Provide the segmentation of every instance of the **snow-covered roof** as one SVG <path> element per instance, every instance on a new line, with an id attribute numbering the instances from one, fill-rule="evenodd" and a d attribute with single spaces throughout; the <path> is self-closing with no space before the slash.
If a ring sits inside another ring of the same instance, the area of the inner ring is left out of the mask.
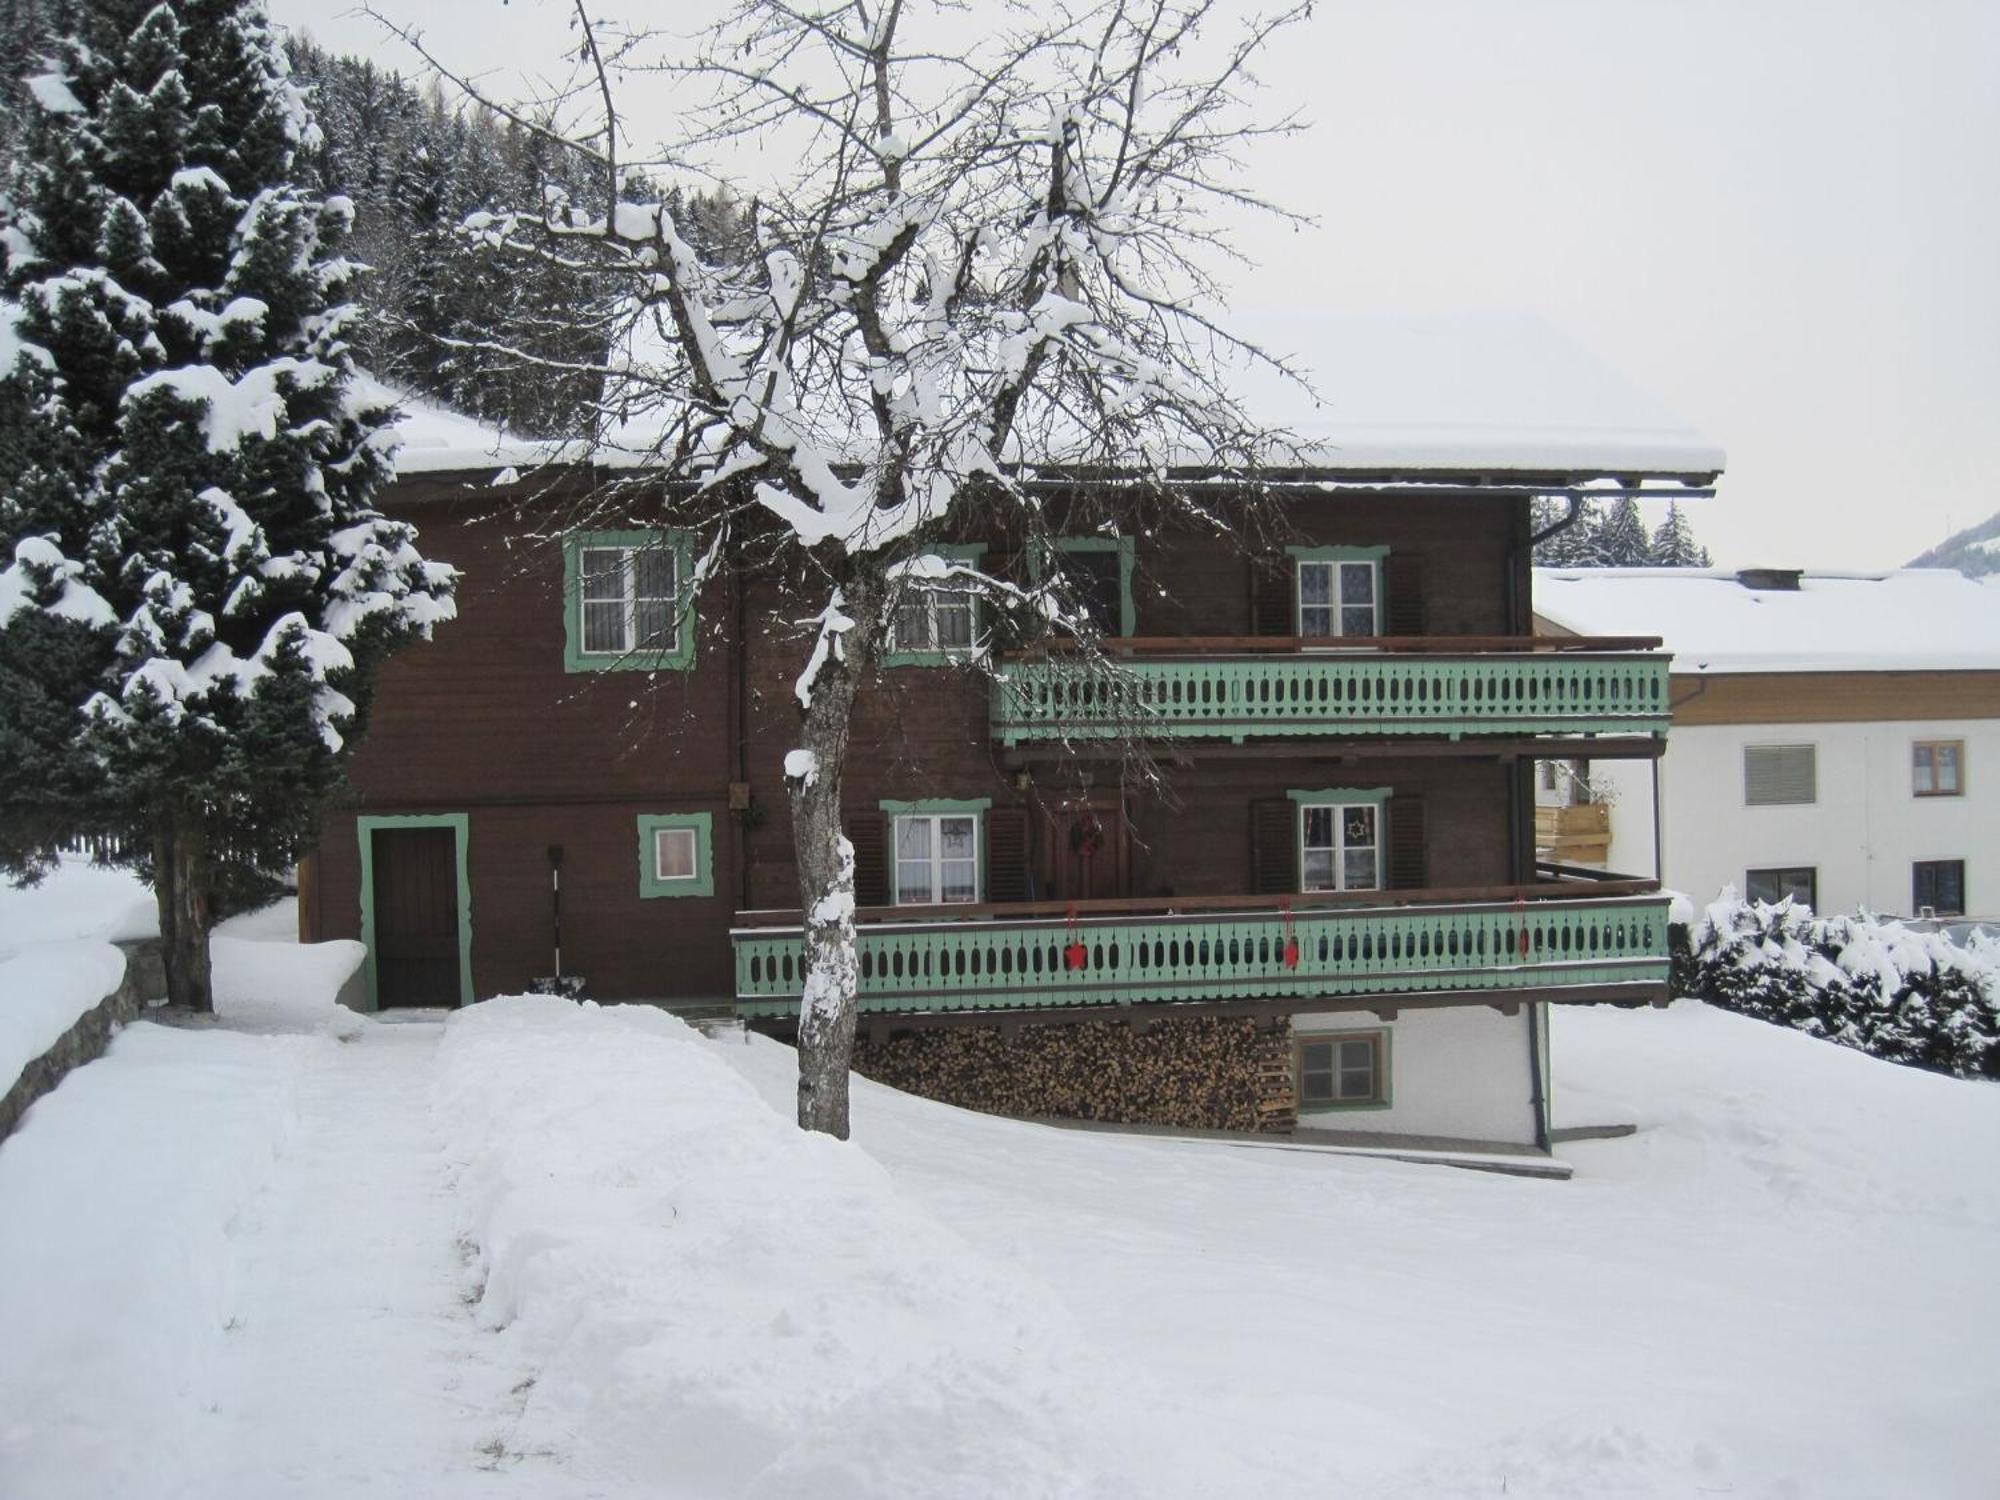
<path id="1" fill-rule="evenodd" d="M 1668 409 L 1539 318 L 1522 314 L 1423 316 L 1248 313 L 1234 325 L 1273 355 L 1290 356 L 1311 381 L 1317 402 L 1293 383 L 1264 370 L 1245 376 L 1244 394 L 1258 420 L 1287 427 L 1316 444 L 1316 457 L 1329 468 L 1345 470 L 1415 469 L 1701 476 L 1721 472 L 1727 455 Z"/>
<path id="2" fill-rule="evenodd" d="M 1539 319 L 1524 315 L 1406 316 L 1248 313 L 1228 324 L 1273 354 L 1288 357 L 1311 380 L 1312 392 L 1264 367 L 1240 369 L 1236 383 L 1252 419 L 1303 438 L 1309 463 L 1333 473 L 1509 473 L 1585 477 L 1601 475 L 1704 478 L 1722 470 L 1726 454 L 1653 399 Z M 511 437 L 421 398 L 403 397 L 398 466 L 403 474 L 528 466 L 560 456 L 547 444 Z M 624 432 L 611 448 L 636 457 L 649 445 L 644 433 Z"/>
<path id="3" fill-rule="evenodd" d="M 1537 568 L 1534 577 L 1534 612 L 1557 627 L 1588 635 L 1651 635 L 1663 638 L 1676 672 L 1735 673 L 1936 670 L 2000 670 L 2000 592 L 1946 569 L 1905 569 L 1879 573 L 1802 572 L 1797 590 L 1748 587 L 1733 571 L 1713 569 L 1614 568 L 1572 569 Z"/>

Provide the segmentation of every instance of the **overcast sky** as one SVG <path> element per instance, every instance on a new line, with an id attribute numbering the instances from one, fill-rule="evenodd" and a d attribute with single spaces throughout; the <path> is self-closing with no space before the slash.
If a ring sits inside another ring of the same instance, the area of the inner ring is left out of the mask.
<path id="1" fill-rule="evenodd" d="M 1310 232 L 1248 224 L 1241 240 L 1259 266 L 1235 278 L 1240 305 L 1354 311 L 1523 310 L 1545 317 L 1730 451 L 1720 495 L 1692 515 L 1719 563 L 1869 568 L 1894 565 L 2000 506 L 2000 0 L 1327 0 L 1262 70 L 1272 106 L 1301 104 L 1314 124 L 1307 136 L 1263 151 L 1251 168 L 1261 188 L 1319 219 Z M 566 39 L 558 0 L 376 0 L 379 9 L 423 24 L 433 47 L 511 94 L 510 73 L 549 66 Z M 274 18 L 332 45 L 414 72 L 404 46 L 336 0 L 268 0 Z M 603 3 L 605 14 L 688 16 L 708 6 Z"/>

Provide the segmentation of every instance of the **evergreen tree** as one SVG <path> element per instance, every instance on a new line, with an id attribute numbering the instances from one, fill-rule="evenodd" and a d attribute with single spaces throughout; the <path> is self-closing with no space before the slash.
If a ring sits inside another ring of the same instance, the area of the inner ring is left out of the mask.
<path id="1" fill-rule="evenodd" d="M 1576 522 L 1553 534 L 1535 547 L 1534 561 L 1537 566 L 1565 567 L 1585 567 L 1602 565 L 1599 539 L 1604 523 L 1596 501 L 1584 500 Z M 1565 517 L 1568 509 L 1567 501 L 1549 499 L 1533 501 L 1531 509 L 1533 529 L 1539 532 Z"/>
<path id="2" fill-rule="evenodd" d="M 1697 542 L 1678 504 L 1670 501 L 1668 513 L 1654 533 L 1650 545 L 1650 562 L 1656 567 L 1711 567 L 1709 552 Z"/>
<path id="3" fill-rule="evenodd" d="M 1613 567 L 1643 567 L 1651 562 L 1651 545 L 1635 499 L 1628 495 L 1617 500 L 1595 536 L 1599 565 Z"/>
<path id="4" fill-rule="evenodd" d="M 93 0 L 52 41 L 54 68 L 34 79 L 16 192 L 0 228 L 8 253 L 0 320 L 0 867 L 32 879 L 66 837 L 107 834 L 157 888 L 172 1000 L 209 1009 L 208 938 L 219 880 L 241 870 L 283 868 L 307 847 L 365 713 L 374 670 L 385 655 L 451 615 L 450 570 L 423 561 L 409 529 L 372 509 L 391 468 L 379 440 L 389 413 L 367 407 L 351 389 L 349 263 L 337 254 L 351 209 L 293 186 L 294 157 L 316 131 L 259 7 L 247 0 Z"/>

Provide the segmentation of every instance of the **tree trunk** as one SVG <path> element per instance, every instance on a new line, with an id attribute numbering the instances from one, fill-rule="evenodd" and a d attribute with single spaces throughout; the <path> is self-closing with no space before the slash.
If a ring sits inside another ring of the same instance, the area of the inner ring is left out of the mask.
<path id="1" fill-rule="evenodd" d="M 856 1026 L 859 968 L 854 919 L 854 854 L 842 831 L 842 784 L 855 692 L 871 661 L 879 595 L 870 580 L 849 585 L 843 612 L 856 623 L 845 634 L 845 661 L 828 658 L 817 675 L 803 719 L 802 748 L 812 754 L 809 774 L 788 779 L 805 939 L 806 974 L 799 1019 L 798 1126 L 845 1140 L 849 1134 L 849 1070 Z"/>
<path id="2" fill-rule="evenodd" d="M 163 813 L 155 830 L 154 874 L 169 1004 L 198 1012 L 214 1012 L 210 950 L 212 915 L 212 874 L 206 834 L 198 819 L 180 808 Z"/>

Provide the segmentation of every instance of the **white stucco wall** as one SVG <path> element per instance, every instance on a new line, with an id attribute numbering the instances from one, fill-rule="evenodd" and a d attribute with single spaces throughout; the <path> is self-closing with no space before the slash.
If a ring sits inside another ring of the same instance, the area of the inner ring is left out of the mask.
<path id="1" fill-rule="evenodd" d="M 1425 1135 L 1532 1145 L 1536 1139 L 1527 1006 L 1511 1018 L 1482 1004 L 1429 1010 L 1403 1010 L 1394 1022 L 1383 1022 L 1368 1012 L 1295 1016 L 1294 1032 L 1301 1037 L 1376 1030 L 1388 1031 L 1389 1103 L 1383 1106 L 1300 1110 L 1301 1127 L 1407 1135 Z"/>
<path id="2" fill-rule="evenodd" d="M 1705 903 L 1727 883 L 1741 889 L 1748 869 L 1810 865 L 1817 870 L 1820 907 L 1823 911 L 1910 914 L 1913 863 L 1921 860 L 1964 859 L 1967 903 L 1971 915 L 2000 915 L 2000 720 L 1951 720 L 1787 725 L 1674 727 L 1661 765 L 1666 884 Z M 1743 751 L 1747 744 L 1804 744 L 1816 746 L 1818 794 L 1815 804 L 1751 807 L 1744 800 Z M 1621 870 L 1651 871 L 1651 810 L 1644 763 L 1595 763 L 1591 776 L 1616 780 L 1621 792 L 1612 812 L 1612 865 Z M 1910 750 L 1916 740 L 1964 741 L 1964 793 L 1958 797 L 1920 798 L 1913 793 Z"/>

